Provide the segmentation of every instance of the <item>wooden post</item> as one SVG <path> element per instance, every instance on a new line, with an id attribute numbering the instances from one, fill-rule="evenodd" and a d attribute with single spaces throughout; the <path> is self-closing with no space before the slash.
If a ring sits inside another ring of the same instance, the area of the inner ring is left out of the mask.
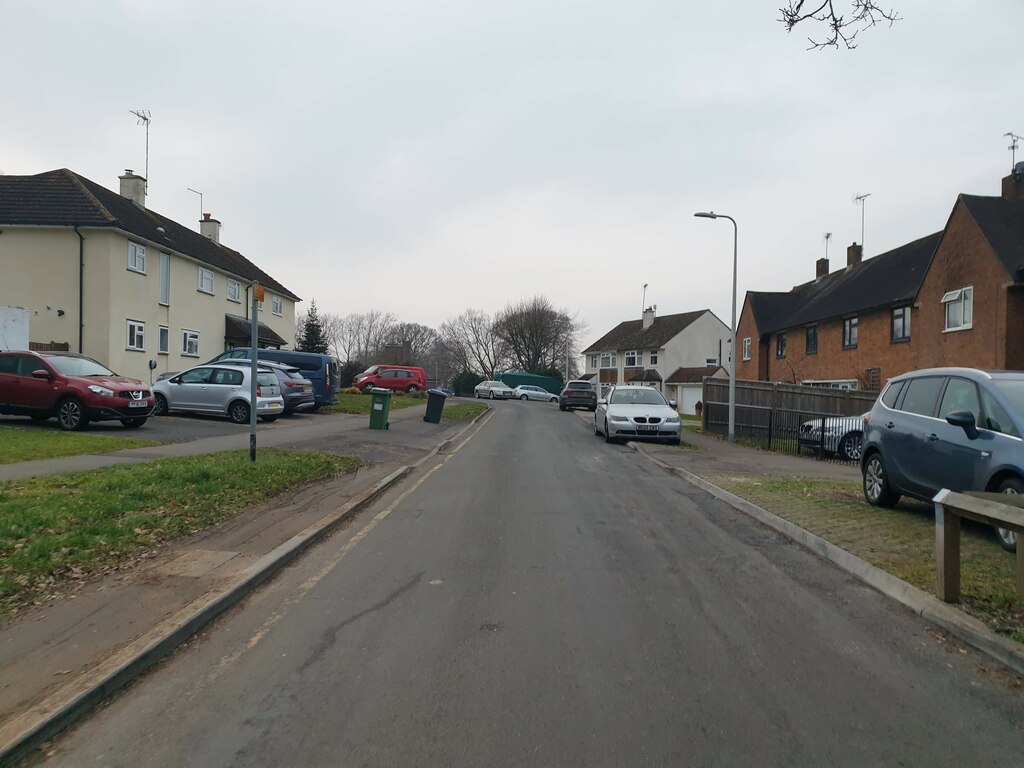
<path id="1" fill-rule="evenodd" d="M 960 599 L 960 517 L 954 513 L 948 513 L 942 503 L 935 502 L 936 542 L 935 552 L 937 568 L 937 596 L 946 603 L 958 603 Z M 1020 554 L 1018 549 L 1018 580 L 1021 576 L 1020 563 Z"/>
<path id="2" fill-rule="evenodd" d="M 1016 564 L 1016 592 L 1018 599 L 1024 599 L 1024 535 L 1018 530 L 1017 535 Z"/>

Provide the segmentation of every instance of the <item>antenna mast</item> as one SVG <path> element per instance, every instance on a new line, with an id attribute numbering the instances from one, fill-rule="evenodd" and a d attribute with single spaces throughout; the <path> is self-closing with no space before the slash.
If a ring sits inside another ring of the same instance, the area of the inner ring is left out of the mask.
<path id="1" fill-rule="evenodd" d="M 199 191 L 195 190 L 191 188 L 185 188 L 189 191 L 198 195 L 200 200 L 200 222 L 203 218 L 203 193 Z"/>
<path id="2" fill-rule="evenodd" d="M 1011 138 L 1011 143 L 1008 149 L 1012 152 L 1011 170 L 1016 167 L 1015 154 L 1018 147 L 1018 139 L 1024 138 L 1011 132 L 1008 132 L 1003 136 Z"/>
<path id="3" fill-rule="evenodd" d="M 130 110 L 130 113 L 134 115 L 138 118 L 137 124 L 144 124 L 146 133 L 145 173 L 146 180 L 145 185 L 147 195 L 148 189 L 149 173 L 148 169 L 149 149 L 149 126 L 151 119 L 151 114 L 150 110 L 140 109 L 138 110 Z"/>
<path id="4" fill-rule="evenodd" d="M 828 250 L 829 242 L 832 236 L 832 232 L 825 232 L 823 237 L 825 244 L 825 258 L 827 261 L 828 255 Z"/>
<path id="5" fill-rule="evenodd" d="M 648 287 L 648 283 L 643 283 L 642 306 L 642 315 L 646 308 L 646 291 Z"/>
<path id="6" fill-rule="evenodd" d="M 866 198 L 870 196 L 873 193 L 866 193 L 864 194 L 855 194 L 854 198 L 854 202 L 861 205 L 862 211 L 862 225 L 861 248 L 861 252 L 864 253 L 864 240 L 865 222 Z"/>

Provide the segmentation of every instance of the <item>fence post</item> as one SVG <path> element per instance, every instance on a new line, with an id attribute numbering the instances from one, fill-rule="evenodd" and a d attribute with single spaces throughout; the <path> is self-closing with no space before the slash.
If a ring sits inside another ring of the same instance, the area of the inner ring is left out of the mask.
<path id="1" fill-rule="evenodd" d="M 768 413 L 768 450 L 772 450 L 773 438 L 773 419 L 775 412 L 773 403 L 772 409 Z"/>

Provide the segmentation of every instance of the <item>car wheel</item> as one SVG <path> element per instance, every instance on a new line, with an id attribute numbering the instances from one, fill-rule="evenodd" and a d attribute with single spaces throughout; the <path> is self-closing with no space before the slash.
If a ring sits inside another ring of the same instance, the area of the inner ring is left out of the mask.
<path id="1" fill-rule="evenodd" d="M 263 422 L 267 423 L 271 423 L 275 421 L 279 418 L 279 415 L 274 415 L 272 416 L 264 416 L 260 417 Z"/>
<path id="2" fill-rule="evenodd" d="M 863 435 L 860 431 L 849 433 L 843 436 L 839 443 L 837 451 L 840 457 L 846 461 L 859 461 L 861 457 L 862 443 Z"/>
<path id="3" fill-rule="evenodd" d="M 868 503 L 874 506 L 893 507 L 899 499 L 899 494 L 893 491 L 888 482 L 881 454 L 873 453 L 867 460 L 864 466 L 863 475 L 863 492 Z"/>
<path id="4" fill-rule="evenodd" d="M 549 402 L 553 403 L 557 403 L 558 402 L 558 398 L 557 397 L 554 397 L 550 398 Z"/>
<path id="5" fill-rule="evenodd" d="M 127 428 L 136 428 L 140 427 L 146 423 L 148 417 L 132 417 L 132 418 L 121 419 L 121 424 Z"/>
<path id="6" fill-rule="evenodd" d="M 1010 552 L 1016 552 L 1017 546 L 1017 536 L 1016 532 L 1010 530 L 996 527 L 996 533 L 1001 547 Z M 1001 482 L 998 488 L 998 492 L 1006 494 L 1019 495 L 1024 493 L 1024 482 L 1019 478 L 1007 478 Z"/>
<path id="7" fill-rule="evenodd" d="M 169 409 L 167 400 L 163 394 L 155 394 L 155 405 L 153 411 L 153 415 L 162 416 L 167 414 Z"/>
<path id="8" fill-rule="evenodd" d="M 618 442 L 618 440 L 610 436 L 607 418 L 604 423 L 604 434 L 606 442 L 614 444 Z"/>
<path id="9" fill-rule="evenodd" d="M 57 416 L 59 425 L 62 430 L 69 431 L 81 430 L 87 425 L 88 421 L 84 414 L 82 404 L 77 398 L 71 397 L 67 397 L 58 403 Z"/>
<path id="10" fill-rule="evenodd" d="M 373 384 L 366 384 L 362 389 L 363 393 L 365 393 L 369 394 L 371 389 L 373 389 Z"/>
<path id="11" fill-rule="evenodd" d="M 481 399 L 480 393 L 478 391 L 474 391 L 475 400 L 476 399 Z"/>
<path id="12" fill-rule="evenodd" d="M 419 387 L 416 385 L 410 385 L 410 386 L 407 391 L 409 393 L 414 393 L 419 391 Z"/>
<path id="13" fill-rule="evenodd" d="M 528 396 L 524 394 L 520 396 L 520 400 L 525 401 L 528 399 Z"/>
<path id="14" fill-rule="evenodd" d="M 495 398 L 495 396 L 493 391 L 492 389 L 489 393 L 489 399 L 494 400 Z"/>
<path id="15" fill-rule="evenodd" d="M 245 424 L 249 423 L 250 417 L 250 411 L 249 404 L 241 400 L 235 400 L 229 407 L 228 414 L 232 422 L 239 424 Z"/>

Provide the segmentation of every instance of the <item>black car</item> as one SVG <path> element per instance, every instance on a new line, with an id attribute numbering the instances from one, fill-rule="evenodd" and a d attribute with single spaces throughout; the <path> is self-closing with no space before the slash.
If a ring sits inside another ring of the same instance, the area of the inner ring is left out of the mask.
<path id="1" fill-rule="evenodd" d="M 293 366 L 268 361 L 260 360 L 258 365 L 262 369 L 269 369 L 273 371 L 278 379 L 284 404 L 284 413 L 288 414 L 314 409 L 316 398 L 313 382 L 304 376 L 299 369 Z M 231 359 L 230 364 L 251 364 L 251 360 L 241 359 Z"/>
<path id="2" fill-rule="evenodd" d="M 579 407 L 584 407 L 593 412 L 597 409 L 597 396 L 593 386 L 589 381 L 579 380 L 574 380 L 567 382 L 559 397 L 559 407 L 562 412 Z"/>

